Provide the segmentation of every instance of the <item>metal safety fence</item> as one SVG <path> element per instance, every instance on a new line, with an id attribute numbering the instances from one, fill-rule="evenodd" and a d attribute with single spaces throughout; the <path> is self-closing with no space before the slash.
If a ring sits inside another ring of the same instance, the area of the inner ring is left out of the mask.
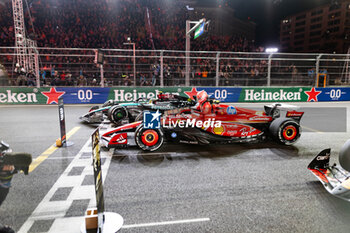
<path id="1" fill-rule="evenodd" d="M 295 86 L 336 85 L 350 85 L 349 54 L 268 53 L 244 52 L 191 51 L 155 50 L 105 49 L 100 50 L 104 55 L 103 65 L 95 64 L 96 49 L 72 48 L 37 48 L 40 72 L 32 71 L 33 76 L 39 75 L 38 79 L 24 78 L 20 71 L 20 67 L 16 66 L 16 60 L 15 47 L 0 47 L 0 69 L 1 85 L 10 86 L 26 85 L 47 86 Z M 322 82 L 317 79 L 322 75 Z M 27 73 L 31 71 L 22 71 Z"/>

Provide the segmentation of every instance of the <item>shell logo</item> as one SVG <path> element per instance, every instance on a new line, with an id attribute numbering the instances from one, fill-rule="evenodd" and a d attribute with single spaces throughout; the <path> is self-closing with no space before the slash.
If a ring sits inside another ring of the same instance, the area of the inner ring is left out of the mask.
<path id="1" fill-rule="evenodd" d="M 215 127 L 213 130 L 214 133 L 220 135 L 224 132 L 224 130 L 223 126 L 219 126 L 221 127 Z"/>

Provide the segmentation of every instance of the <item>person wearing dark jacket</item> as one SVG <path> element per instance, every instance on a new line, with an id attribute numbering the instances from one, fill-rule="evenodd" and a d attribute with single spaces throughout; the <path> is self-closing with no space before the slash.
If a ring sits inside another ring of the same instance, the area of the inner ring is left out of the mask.
<path id="1" fill-rule="evenodd" d="M 0 173 L 0 206 L 4 201 L 9 192 L 9 190 L 11 186 L 11 182 L 14 172 L 15 174 L 15 169 L 13 165 L 5 165 L 1 168 Z M 11 228 L 7 226 L 5 226 L 0 223 L 0 233 L 14 233 L 15 231 Z"/>

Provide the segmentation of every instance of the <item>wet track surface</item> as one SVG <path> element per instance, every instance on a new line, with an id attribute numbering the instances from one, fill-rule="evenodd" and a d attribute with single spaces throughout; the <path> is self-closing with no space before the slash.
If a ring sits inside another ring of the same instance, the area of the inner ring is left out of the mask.
<path id="1" fill-rule="evenodd" d="M 332 162 L 337 162 L 337 155 L 342 145 L 349 137 L 349 113 L 348 104 L 300 104 L 305 114 L 301 122 L 303 129 L 302 137 L 294 146 L 286 147 L 269 141 L 264 143 L 202 146 L 167 144 L 158 151 L 149 154 L 133 148 L 113 152 L 103 151 L 105 183 L 104 188 L 106 210 L 121 214 L 124 219 L 124 228 L 119 232 L 330 232 L 350 232 L 350 203 L 331 196 L 306 168 L 308 164 L 317 153 L 325 148 L 332 147 Z M 91 189 L 93 181 L 89 166 L 91 153 L 86 143 L 95 128 L 85 124 L 81 124 L 78 117 L 87 111 L 90 106 L 66 106 L 67 133 L 76 126 L 81 128 L 69 139 L 75 143 L 73 147 L 57 149 L 32 172 L 27 176 L 20 174 L 15 175 L 10 193 L 0 210 L 0 222 L 23 232 L 75 232 L 83 221 L 82 217 L 86 208 L 93 205 Z M 36 158 L 52 145 L 59 136 L 57 106 L 0 106 L 0 137 L 10 144 L 14 151 L 29 151 Z M 243 106 L 258 108 L 264 106 L 255 104 Z M 63 222 L 69 225 L 69 231 L 63 229 Z M 75 182 L 80 182 L 82 189 L 76 189 Z"/>

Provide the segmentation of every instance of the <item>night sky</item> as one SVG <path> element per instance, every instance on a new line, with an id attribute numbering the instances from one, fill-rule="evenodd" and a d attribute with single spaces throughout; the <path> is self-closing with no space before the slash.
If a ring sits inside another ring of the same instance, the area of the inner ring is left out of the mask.
<path id="1" fill-rule="evenodd" d="M 281 19 L 286 17 L 286 16 L 310 9 L 314 7 L 330 3 L 335 1 L 329 0 L 198 0 L 202 3 L 205 2 L 213 4 L 218 4 L 227 3 L 235 9 L 235 13 L 236 17 L 246 20 L 250 17 L 250 19 L 256 23 L 256 44 L 264 46 L 271 46 L 279 44 L 279 23 Z"/>

